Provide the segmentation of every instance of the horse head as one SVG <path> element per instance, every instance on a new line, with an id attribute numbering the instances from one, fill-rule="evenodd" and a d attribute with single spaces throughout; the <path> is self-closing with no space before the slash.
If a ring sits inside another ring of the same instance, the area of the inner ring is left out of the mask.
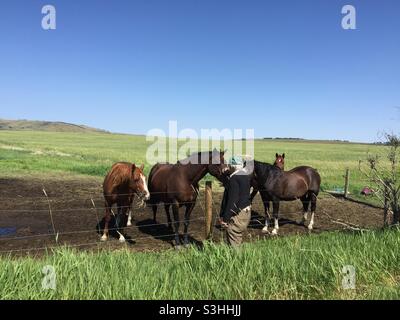
<path id="1" fill-rule="evenodd" d="M 276 154 L 276 158 L 274 164 L 276 166 L 282 170 L 284 170 L 284 165 L 285 153 L 284 153 L 281 155 L 280 156 L 277 152 Z"/>
<path id="2" fill-rule="evenodd" d="M 224 156 L 225 152 L 220 150 L 214 149 L 213 151 L 209 151 L 209 153 L 208 172 L 219 180 L 222 181 L 224 175 L 230 170 L 229 166 L 225 162 Z"/>
<path id="3" fill-rule="evenodd" d="M 147 182 L 146 181 L 146 177 L 143 171 L 144 167 L 143 163 L 140 167 L 137 167 L 134 163 L 132 166 L 132 178 L 133 188 L 139 197 L 141 197 L 147 200 L 150 198 L 150 194 L 148 190 Z"/>

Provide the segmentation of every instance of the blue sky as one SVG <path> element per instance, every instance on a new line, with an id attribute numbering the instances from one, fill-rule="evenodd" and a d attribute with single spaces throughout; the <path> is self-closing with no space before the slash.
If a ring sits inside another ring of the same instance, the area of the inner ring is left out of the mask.
<path id="1" fill-rule="evenodd" d="M 396 0 L 315 0 L 291 1 L 197 0 L 67 1 L 1 0 L 0 8 L 0 118 L 17 119 L 57 120 L 88 125 L 125 133 L 144 133 L 153 128 L 168 129 L 168 120 L 177 120 L 179 129 L 224 128 L 254 128 L 256 137 L 299 137 L 317 139 L 344 139 L 356 141 L 375 141 L 382 130 L 400 132 L 400 92 L 400 2 Z M 46 4 L 55 5 L 57 12 L 57 30 L 45 31 L 41 28 L 41 7 Z M 357 11 L 357 30 L 342 30 L 341 25 L 341 8 L 346 4 L 354 5 Z"/>

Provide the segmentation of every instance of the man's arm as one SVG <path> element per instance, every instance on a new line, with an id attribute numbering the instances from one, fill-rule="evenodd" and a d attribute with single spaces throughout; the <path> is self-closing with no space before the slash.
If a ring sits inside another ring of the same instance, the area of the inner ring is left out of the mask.
<path id="1" fill-rule="evenodd" d="M 237 182 L 235 179 L 231 179 L 230 181 L 226 202 L 223 213 L 222 214 L 223 221 L 227 223 L 229 222 L 233 214 L 237 209 L 235 204 L 236 204 L 239 198 L 239 186 Z"/>

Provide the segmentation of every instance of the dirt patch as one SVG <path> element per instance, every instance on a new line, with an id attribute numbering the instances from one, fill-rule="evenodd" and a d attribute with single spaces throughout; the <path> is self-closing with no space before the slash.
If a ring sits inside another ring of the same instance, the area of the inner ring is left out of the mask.
<path id="1" fill-rule="evenodd" d="M 131 240 L 125 244 L 120 244 L 116 238 L 111 238 L 105 244 L 99 241 L 100 235 L 97 231 L 97 225 L 102 220 L 104 212 L 101 185 L 98 181 L 84 179 L 63 181 L 34 179 L 0 179 L 0 227 L 4 230 L 15 230 L 12 234 L 0 235 L 0 254 L 6 254 L 11 253 L 16 255 L 35 254 L 41 254 L 50 248 L 62 245 L 66 245 L 82 249 L 119 249 L 125 246 L 134 251 L 148 251 L 171 249 L 173 237 L 171 230 L 167 228 L 164 209 L 161 205 L 158 210 L 157 223 L 154 222 L 151 208 L 139 208 L 137 203 L 134 204 L 134 217 L 133 226 L 126 229 L 127 234 Z M 333 222 L 332 220 L 346 221 L 364 228 L 375 228 L 382 225 L 382 210 L 359 204 L 323 195 L 318 202 L 314 228 L 314 233 L 344 229 L 342 225 Z M 280 236 L 295 234 L 308 234 L 308 229 L 298 223 L 302 216 L 301 212 L 302 206 L 300 201 L 282 203 L 280 213 Z M 205 237 L 204 204 L 204 191 L 202 189 L 191 217 L 189 230 L 193 243 L 200 243 Z M 264 210 L 261 200 L 257 195 L 253 204 L 253 217 L 245 237 L 246 241 L 256 240 L 263 237 L 270 237 L 261 233 L 264 221 L 263 214 Z M 222 193 L 213 193 L 214 213 L 219 210 Z M 219 229 L 213 228 L 213 238 L 216 242 L 223 241 L 223 234 Z M 57 235 L 53 231 L 53 226 L 49 210 L 49 203 L 51 208 L 54 225 Z M 44 196 L 43 189 L 48 193 L 48 199 Z M 183 209 L 181 209 L 181 219 L 183 219 Z M 183 232 L 183 223 L 181 223 L 181 232 Z"/>

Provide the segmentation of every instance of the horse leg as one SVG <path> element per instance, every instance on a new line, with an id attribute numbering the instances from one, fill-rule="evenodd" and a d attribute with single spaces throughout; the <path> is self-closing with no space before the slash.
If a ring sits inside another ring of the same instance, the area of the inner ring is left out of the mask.
<path id="1" fill-rule="evenodd" d="M 126 224 L 128 227 L 132 225 L 132 208 L 133 196 L 132 196 L 129 201 L 129 208 L 128 217 L 127 224 Z"/>
<path id="2" fill-rule="evenodd" d="M 175 239 L 175 247 L 176 249 L 180 249 L 180 245 L 179 230 L 179 224 L 180 226 L 179 219 L 179 205 L 176 201 L 172 206 L 173 215 L 174 219 Z"/>
<path id="3" fill-rule="evenodd" d="M 310 222 L 308 226 L 308 229 L 311 231 L 313 229 L 314 221 L 315 209 L 316 211 L 317 196 L 313 191 L 310 195 L 311 201 L 311 217 Z"/>
<path id="4" fill-rule="evenodd" d="M 171 229 L 172 229 L 172 223 L 170 213 L 170 206 L 171 205 L 168 204 L 164 205 L 164 206 L 167 218 L 168 224 L 168 228 Z"/>
<path id="5" fill-rule="evenodd" d="M 254 198 L 258 192 L 259 190 L 257 188 L 253 187 L 253 190 L 250 196 L 250 200 L 252 204 Z"/>
<path id="6" fill-rule="evenodd" d="M 128 215 L 127 224 L 128 228 L 130 226 L 132 226 L 132 210 L 130 208 Z"/>
<path id="7" fill-rule="evenodd" d="M 125 217 L 126 219 L 126 212 L 128 208 L 122 205 L 120 206 L 119 204 L 118 208 L 118 212 L 115 220 L 116 228 L 116 232 L 118 233 L 119 237 L 119 242 L 123 243 L 125 242 L 125 238 L 123 234 L 123 226 L 127 225 L 126 224 Z"/>
<path id="8" fill-rule="evenodd" d="M 188 233 L 189 221 L 191 213 L 195 205 L 194 201 L 193 203 L 187 204 L 186 207 L 185 215 L 184 220 L 184 246 L 187 247 L 188 247 L 189 243 L 188 237 Z"/>
<path id="9" fill-rule="evenodd" d="M 156 220 L 157 209 L 157 205 L 155 203 L 152 207 L 153 215 L 153 220 L 156 224 L 157 221 Z"/>
<path id="10" fill-rule="evenodd" d="M 111 219 L 111 207 L 107 201 L 105 203 L 105 215 L 104 219 L 105 223 L 103 231 L 103 234 L 100 240 L 102 241 L 106 241 L 108 237 L 108 231 L 109 223 Z"/>
<path id="11" fill-rule="evenodd" d="M 306 222 L 308 217 L 308 210 L 310 202 L 310 198 L 308 194 L 307 194 L 302 197 L 301 196 L 301 200 L 303 205 L 303 217 L 301 221 L 301 224 L 305 225 Z"/>
<path id="12" fill-rule="evenodd" d="M 265 216 L 265 225 L 263 229 L 262 230 L 263 233 L 269 233 L 268 229 L 270 217 L 269 208 L 269 202 L 268 198 L 265 194 L 260 192 L 264 206 Z"/>
<path id="13" fill-rule="evenodd" d="M 278 234 L 279 226 L 278 220 L 279 210 L 279 199 L 273 199 L 273 211 L 274 225 L 274 229 L 272 231 L 272 235 L 276 235 Z"/>

